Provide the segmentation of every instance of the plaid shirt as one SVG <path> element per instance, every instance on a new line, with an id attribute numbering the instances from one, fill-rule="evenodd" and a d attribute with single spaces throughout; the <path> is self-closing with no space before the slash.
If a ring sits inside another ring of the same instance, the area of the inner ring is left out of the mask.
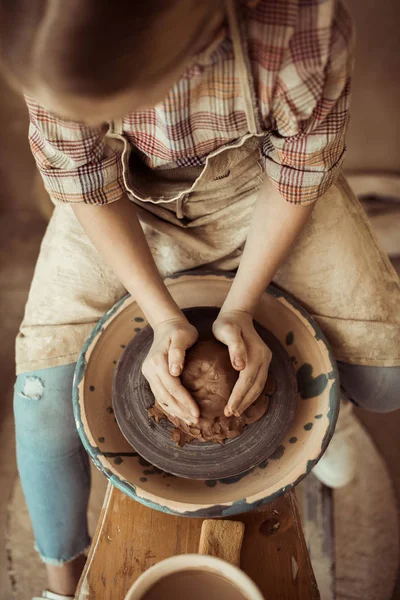
<path id="1" fill-rule="evenodd" d="M 350 96 L 350 83 L 353 59 L 353 34 L 351 21 L 340 0 L 262 0 L 255 6 L 246 10 L 248 51 L 262 129 L 265 134 L 262 145 L 266 172 L 287 201 L 298 204 L 312 203 L 329 188 L 338 172 L 344 155 Z M 235 58 L 229 30 L 225 29 L 206 51 L 196 57 L 162 103 L 152 109 L 129 113 L 123 120 L 123 132 L 130 144 L 138 149 L 149 166 L 153 169 L 203 165 L 209 153 L 247 134 L 247 125 L 241 88 L 235 69 Z M 55 202 L 105 204 L 118 200 L 125 192 L 122 170 L 121 152 L 107 142 L 107 125 L 95 127 L 63 120 L 48 112 L 31 98 L 26 97 L 30 115 L 30 144 L 47 190 Z"/>

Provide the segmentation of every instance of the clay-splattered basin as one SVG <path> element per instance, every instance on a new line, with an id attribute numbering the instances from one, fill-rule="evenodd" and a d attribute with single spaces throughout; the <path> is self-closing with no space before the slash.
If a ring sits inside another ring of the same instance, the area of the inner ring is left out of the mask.
<path id="1" fill-rule="evenodd" d="M 272 332 L 288 351 L 296 369 L 299 388 L 299 400 L 295 418 L 282 444 L 269 460 L 244 476 L 218 481 L 198 481 L 179 478 L 167 474 L 151 466 L 135 453 L 118 428 L 113 412 L 111 399 L 113 372 L 121 353 L 133 336 L 147 324 L 139 307 L 130 297 L 124 298 L 111 309 L 96 326 L 84 347 L 77 365 L 73 394 L 74 409 L 77 427 L 84 445 L 95 464 L 114 485 L 133 498 L 153 508 L 175 514 L 190 516 L 226 516 L 250 510 L 273 499 L 295 485 L 308 473 L 324 452 L 333 433 L 339 406 L 339 385 L 335 362 L 323 335 L 315 321 L 290 297 L 271 287 L 263 296 L 255 319 Z M 232 282 L 231 275 L 198 273 L 170 278 L 166 282 L 174 299 L 183 308 L 202 306 L 221 306 Z"/>

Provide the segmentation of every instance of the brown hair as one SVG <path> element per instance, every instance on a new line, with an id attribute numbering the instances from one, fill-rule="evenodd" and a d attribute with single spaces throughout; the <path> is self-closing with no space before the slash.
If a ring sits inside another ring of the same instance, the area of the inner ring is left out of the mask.
<path id="1" fill-rule="evenodd" d="M 128 0 L 124 2 L 114 2 L 110 0 L 0 0 L 0 60 L 5 71 L 16 84 L 28 89 L 38 82 L 42 82 L 57 92 L 76 93 L 91 97 L 113 94 L 126 88 L 126 76 L 137 81 L 143 80 L 146 71 L 147 57 L 151 51 L 151 44 L 146 42 L 153 23 L 176 0 Z"/>

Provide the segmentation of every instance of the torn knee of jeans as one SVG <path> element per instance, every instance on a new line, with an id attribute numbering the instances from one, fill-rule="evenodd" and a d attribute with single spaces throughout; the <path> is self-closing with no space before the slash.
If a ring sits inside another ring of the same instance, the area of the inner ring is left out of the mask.
<path id="1" fill-rule="evenodd" d="M 42 397 L 44 389 L 44 384 L 42 380 L 38 377 L 32 376 L 28 376 L 25 380 L 22 391 L 20 392 L 20 396 L 27 399 L 36 400 L 40 400 Z"/>

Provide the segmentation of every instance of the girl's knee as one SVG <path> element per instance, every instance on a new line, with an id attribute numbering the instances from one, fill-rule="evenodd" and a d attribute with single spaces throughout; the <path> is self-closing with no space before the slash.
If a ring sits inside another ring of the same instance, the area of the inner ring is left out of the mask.
<path id="1" fill-rule="evenodd" d="M 400 409 L 400 367 L 376 367 L 357 365 L 352 365 L 345 363 L 338 363 L 342 387 L 345 395 L 358 406 L 370 411 L 380 413 L 387 413 Z"/>
<path id="2" fill-rule="evenodd" d="M 17 377 L 14 395 L 14 406 L 17 446 L 31 449 L 37 456 L 44 455 L 62 455 L 77 450 L 80 446 L 80 441 L 76 429 L 73 415 L 72 400 L 72 388 L 75 366 L 74 364 L 21 374 Z"/>

